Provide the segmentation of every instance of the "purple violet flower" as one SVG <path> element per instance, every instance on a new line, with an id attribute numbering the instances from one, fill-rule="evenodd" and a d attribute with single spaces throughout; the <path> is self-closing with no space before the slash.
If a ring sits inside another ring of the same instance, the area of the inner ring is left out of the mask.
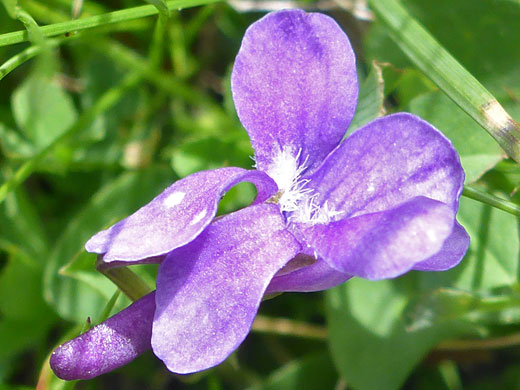
<path id="1" fill-rule="evenodd" d="M 464 179 L 458 155 L 449 140 L 431 125 L 412 114 L 400 113 L 377 119 L 361 128 L 342 142 L 342 138 L 354 114 L 358 92 L 354 53 L 347 37 L 329 16 L 297 10 L 287 10 L 269 14 L 247 29 L 231 77 L 233 96 L 239 118 L 250 136 L 255 151 L 256 171 L 231 167 L 196 173 L 176 182 L 136 213 L 92 237 L 85 246 L 88 251 L 100 254 L 103 266 L 108 267 L 150 262 L 160 263 L 156 290 L 96 327 L 57 348 L 50 360 L 55 374 L 64 379 L 88 379 L 124 365 L 149 348 L 175 373 L 191 373 L 213 367 L 227 358 L 246 337 L 265 293 L 324 290 L 344 282 L 353 276 L 374 280 L 397 277 L 411 270 L 438 271 L 449 269 L 460 262 L 469 244 L 469 237 L 455 219 Z M 215 219 L 218 201 L 229 188 L 242 181 L 255 183 L 259 195 L 250 207 Z"/>

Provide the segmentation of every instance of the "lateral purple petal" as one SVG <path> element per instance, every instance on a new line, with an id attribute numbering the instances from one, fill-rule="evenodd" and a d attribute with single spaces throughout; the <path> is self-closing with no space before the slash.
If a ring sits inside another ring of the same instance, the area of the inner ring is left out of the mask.
<path id="1" fill-rule="evenodd" d="M 130 362 L 150 348 L 153 315 L 155 308 L 155 293 L 150 293 L 125 309 L 102 323 L 94 327 L 87 332 L 59 346 L 52 354 L 50 360 L 50 365 L 55 374 L 61 379 L 68 380 L 90 379 L 113 370 Z"/>
<path id="2" fill-rule="evenodd" d="M 153 327 L 152 344 L 153 351 L 166 365 L 170 371 L 177 373 L 191 373 L 212 367 L 222 362 L 244 339 L 249 331 L 267 286 L 276 272 L 298 253 L 300 245 L 286 229 L 284 219 L 276 205 L 264 204 L 246 208 L 215 221 L 198 237 L 187 245 L 171 252 L 160 266 L 157 281 L 156 309 Z"/>
<path id="3" fill-rule="evenodd" d="M 162 255 L 189 242 L 199 235 L 215 216 L 221 196 L 230 188 L 240 182 L 249 181 L 256 185 L 258 194 L 254 204 L 263 202 L 277 191 L 277 187 L 274 181 L 264 173 L 254 170 L 247 170 L 240 168 L 229 167 L 214 170 L 198 172 L 176 182 L 149 203 L 130 216 L 117 223 L 110 228 L 100 232 L 91 238 L 85 246 L 87 251 L 105 255 L 102 260 L 107 263 L 115 261 L 119 264 L 136 261 Z"/>
<path id="4" fill-rule="evenodd" d="M 266 294 L 281 292 L 309 292 L 325 290 L 336 286 L 343 283 L 353 276 L 337 270 L 331 267 L 322 259 L 315 260 L 312 256 L 313 263 L 287 273 L 280 272 L 273 278 L 266 291 Z M 306 255 L 298 255 L 301 256 L 308 256 Z"/>
<path id="5" fill-rule="evenodd" d="M 429 258 L 414 265 L 413 269 L 420 271 L 444 271 L 452 268 L 459 264 L 463 258 L 469 246 L 470 238 L 464 228 L 457 222 L 456 222 L 452 233 L 446 240 L 441 250 L 436 254 Z"/>
<path id="6" fill-rule="evenodd" d="M 285 147 L 295 155 L 301 148 L 301 162 L 306 160 L 311 168 L 317 165 L 341 140 L 351 121 L 356 107 L 358 92 L 358 84 L 355 63 L 355 57 L 348 38 L 334 20 L 323 14 L 309 13 L 299 10 L 285 10 L 268 14 L 248 28 L 235 62 L 231 79 L 233 97 L 238 115 L 243 125 L 248 132 L 255 151 L 255 157 L 258 169 L 268 171 L 274 157 Z"/>
<path id="7" fill-rule="evenodd" d="M 445 241 L 453 231 L 455 218 L 452 208 L 441 202 L 423 197 L 416 197 L 394 209 L 359 216 L 325 224 L 314 225 L 303 230 L 308 244 L 332 267 L 342 272 L 367 279 L 374 280 L 396 277 L 410 270 L 418 263 L 431 257 L 440 251 Z"/>
<path id="8" fill-rule="evenodd" d="M 308 188 L 312 188 L 318 195 L 317 204 L 327 203 L 328 208 L 340 212 L 339 218 L 387 210 L 397 206 L 416 196 L 423 196 L 443 202 L 456 210 L 458 206 L 458 200 L 463 189 L 464 175 L 458 155 L 449 140 L 430 124 L 411 114 L 400 113 L 378 119 L 364 126 L 349 137 L 335 150 L 326 159 L 317 171 L 309 177 Z"/>

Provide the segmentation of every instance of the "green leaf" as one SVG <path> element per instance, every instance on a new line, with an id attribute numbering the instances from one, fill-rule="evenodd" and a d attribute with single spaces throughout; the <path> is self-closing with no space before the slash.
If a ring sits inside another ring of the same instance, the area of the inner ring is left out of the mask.
<path id="1" fill-rule="evenodd" d="M 348 133 L 352 132 L 376 118 L 385 114 L 384 104 L 384 82 L 381 68 L 374 62 L 372 62 L 369 74 L 363 81 L 360 86 L 358 102 L 355 115 L 352 122 L 349 127 Z"/>
<path id="2" fill-rule="evenodd" d="M 6 318 L 15 320 L 38 321 L 42 320 L 50 315 L 50 310 L 42 296 L 42 274 L 41 269 L 29 265 L 25 263 L 16 256 L 12 256 L 8 264 L 2 270 L 0 277 L 0 312 Z"/>
<path id="3" fill-rule="evenodd" d="M 206 137 L 201 139 L 189 140 L 175 147 L 172 154 L 172 167 L 180 177 L 184 177 L 188 175 L 201 170 L 214 169 L 224 166 L 240 166 L 245 167 L 252 165 L 252 161 L 247 154 L 250 150 L 249 141 L 244 146 L 240 138 L 236 139 L 208 138 Z"/>
<path id="4" fill-rule="evenodd" d="M 281 389 L 288 390 L 314 390 L 333 389 L 337 382 L 338 376 L 327 352 L 322 352 L 306 356 L 300 359 L 292 361 L 274 372 L 261 384 L 248 388 L 248 390 L 277 390 Z"/>
<path id="5" fill-rule="evenodd" d="M 407 329 L 403 316 L 404 311 L 410 299 L 416 292 L 413 273 L 397 279 L 374 282 L 356 278 L 327 292 L 326 300 L 330 347 L 334 361 L 339 371 L 349 385 L 360 390 L 383 389 L 388 390 L 399 389 L 412 370 L 435 344 L 446 338 L 458 335 L 463 331 L 463 327 L 443 325 L 413 330 Z M 468 332 L 467 327 L 463 332 Z"/>
<path id="6" fill-rule="evenodd" d="M 14 355 L 19 353 L 39 343 L 45 336 L 49 329 L 49 324 L 43 321 L 29 321 L 5 319 L 0 319 L 0 345 L 3 345 L 0 349 L 0 365 L 6 360 Z"/>
<path id="7" fill-rule="evenodd" d="M 14 92 L 12 96 L 12 107 L 15 120 L 27 139 L 31 141 L 39 150 L 48 145 L 67 130 L 76 120 L 77 114 L 71 98 L 59 87 L 50 80 L 46 78 L 34 75 L 25 80 Z"/>
<path id="8" fill-rule="evenodd" d="M 405 311 L 404 315 L 408 329 L 419 329 L 458 319 L 467 321 L 479 325 L 503 325 L 520 322 L 520 298 L 517 293 L 507 289 L 503 294 L 478 294 L 467 291 L 448 288 L 440 288 L 424 294 L 418 295 L 411 300 Z"/>
<path id="9" fill-rule="evenodd" d="M 410 103 L 410 111 L 431 123 L 444 133 L 453 143 L 460 155 L 462 165 L 466 174 L 465 183 L 471 183 L 477 180 L 487 171 L 493 167 L 504 157 L 504 153 L 501 149 L 492 139 L 489 135 L 481 131 L 479 125 L 473 120 L 452 101 L 445 95 L 439 92 L 433 92 L 416 97 Z"/>
<path id="10" fill-rule="evenodd" d="M 85 266 L 85 262 L 91 261 L 94 269 L 94 257 L 90 255 L 79 255 L 84 251 L 83 246 L 88 239 L 98 231 L 127 216 L 145 204 L 164 189 L 170 183 L 172 175 L 170 170 L 156 167 L 145 170 L 126 173 L 104 187 L 93 197 L 91 201 L 71 222 L 58 241 L 48 261 L 44 277 L 44 286 L 45 298 L 63 318 L 80 323 L 88 317 L 98 318 L 104 306 L 114 293 L 116 287 L 103 284 L 92 287 L 98 277 L 78 271 Z M 59 273 L 59 269 L 74 260 L 82 263 L 73 267 L 70 263 L 62 272 L 74 272 L 74 278 Z"/>
<path id="11" fill-rule="evenodd" d="M 27 195 L 24 189 L 20 188 L 8 195 L 4 204 L 0 205 L 0 238 L 0 248 L 10 253 L 21 251 L 24 255 L 21 261 L 25 261 L 32 264 L 38 264 L 42 265 L 45 260 L 48 249 L 47 239 L 37 210 L 31 199 Z"/>
<path id="12" fill-rule="evenodd" d="M 396 0 L 369 0 L 370 6 L 389 34 L 395 42 L 414 64 L 442 90 L 490 134 L 513 159 L 520 162 L 520 125 L 511 118 L 494 96 L 441 45 L 436 40 L 432 34 L 427 30 L 410 14 L 405 6 Z M 443 7 L 436 3 L 434 9 L 441 10 L 452 7 L 451 2 Z M 438 16 L 438 21 L 442 21 L 442 25 L 446 27 L 446 18 Z M 487 34 L 487 30 L 479 31 L 478 36 Z M 454 37 L 450 34 L 449 41 L 455 41 Z M 477 51 L 480 55 L 482 49 L 480 46 Z M 467 15 L 459 10 L 459 15 Z M 488 13 L 493 14 L 494 8 Z"/>
<path id="13" fill-rule="evenodd" d="M 8 128 L 0 122 L 0 146 L 4 155 L 10 158 L 29 158 L 33 155 L 34 151 L 34 147 L 17 132 L 13 130 Z"/>

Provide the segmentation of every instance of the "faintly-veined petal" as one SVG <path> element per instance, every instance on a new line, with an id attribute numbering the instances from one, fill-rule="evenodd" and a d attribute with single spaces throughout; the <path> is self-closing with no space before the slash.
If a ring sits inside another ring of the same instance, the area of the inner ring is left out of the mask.
<path id="1" fill-rule="evenodd" d="M 266 290 L 266 294 L 282 292 L 311 292 L 325 290 L 336 286 L 343 283 L 353 276 L 337 270 L 329 266 L 322 258 L 316 259 L 307 255 L 299 255 L 296 257 L 304 256 L 311 259 L 312 264 L 307 265 L 289 272 L 279 272 L 273 279 Z"/>
<path id="2" fill-rule="evenodd" d="M 374 280 L 396 277 L 412 269 L 416 264 L 433 256 L 439 252 L 454 229 L 455 214 L 452 208 L 441 202 L 423 197 L 416 197 L 391 210 L 362 215 L 326 224 L 318 224 L 308 227 L 302 231 L 308 244 L 332 267 L 342 272 L 367 279 Z"/>
<path id="3" fill-rule="evenodd" d="M 350 216 L 376 212 L 391 209 L 416 196 L 423 196 L 443 202 L 456 211 L 459 198 L 463 188 L 464 175 L 457 152 L 449 140 L 430 124 L 413 115 L 405 113 L 399 113 L 378 119 L 364 126 L 349 137 L 335 150 L 326 159 L 316 172 L 309 177 L 308 188 L 312 188 L 317 195 L 316 203 L 320 205 L 327 204 L 328 209 L 336 212 L 336 220 Z"/>
<path id="4" fill-rule="evenodd" d="M 326 15 L 295 10 L 285 10 L 269 14 L 249 27 L 243 39 L 241 48 L 236 58 L 231 79 L 233 97 L 239 118 L 250 136 L 258 169 L 268 172 L 274 160 L 284 150 L 296 156 L 301 149 L 300 162 L 306 162 L 313 169 L 337 145 L 346 131 L 355 111 L 358 93 L 358 85 L 354 54 L 347 37 L 335 21 Z"/>
<path id="5" fill-rule="evenodd" d="M 176 182 L 146 205 L 131 215 L 106 230 L 100 232 L 91 238 L 85 246 L 88 252 L 103 254 L 102 260 L 106 263 L 115 262 L 119 265 L 125 262 L 133 262 L 162 255 L 189 242 L 199 235 L 215 216 L 221 196 L 230 188 L 240 182 L 247 181 L 257 185 L 257 195 L 254 204 L 264 202 L 277 191 L 276 183 L 263 172 L 230 167 L 198 172 Z"/>
<path id="6" fill-rule="evenodd" d="M 200 236 L 190 243 L 171 252 L 160 266 L 157 280 L 156 309 L 153 327 L 152 346 L 155 354 L 164 361 L 169 370 L 176 373 L 189 373 L 206 369 L 218 364 L 237 348 L 249 331 L 267 286 L 277 271 L 299 252 L 300 245 L 285 226 L 285 222 L 276 205 L 264 204 L 249 207 L 225 216 L 208 226 Z"/>
<path id="7" fill-rule="evenodd" d="M 414 265 L 413 269 L 420 271 L 444 271 L 452 268 L 459 264 L 468 249 L 470 241 L 470 237 L 462 226 L 457 222 L 456 222 L 452 233 L 446 240 L 440 251 L 431 257 Z"/>
<path id="8" fill-rule="evenodd" d="M 90 379 L 125 365 L 150 348 L 153 315 L 155 308 L 155 293 L 150 293 L 134 303 L 124 310 L 79 336 L 58 347 L 52 354 L 50 360 L 50 366 L 59 378 L 66 380 Z"/>

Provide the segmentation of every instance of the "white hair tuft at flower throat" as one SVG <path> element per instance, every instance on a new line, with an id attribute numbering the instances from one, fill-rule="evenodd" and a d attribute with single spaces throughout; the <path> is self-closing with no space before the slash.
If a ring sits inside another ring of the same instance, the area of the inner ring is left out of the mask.
<path id="1" fill-rule="evenodd" d="M 306 223 L 311 224 L 328 223 L 341 213 L 329 208 L 326 202 L 322 205 L 317 204 L 318 194 L 312 189 L 306 187 L 309 181 L 308 179 L 302 179 L 302 174 L 308 169 L 308 157 L 301 162 L 301 148 L 296 153 L 293 148 L 285 147 L 275 156 L 267 171 L 268 175 L 275 181 L 279 189 L 278 193 L 268 201 L 279 204 L 281 211 L 288 213 L 287 221 L 297 223 Z"/>

